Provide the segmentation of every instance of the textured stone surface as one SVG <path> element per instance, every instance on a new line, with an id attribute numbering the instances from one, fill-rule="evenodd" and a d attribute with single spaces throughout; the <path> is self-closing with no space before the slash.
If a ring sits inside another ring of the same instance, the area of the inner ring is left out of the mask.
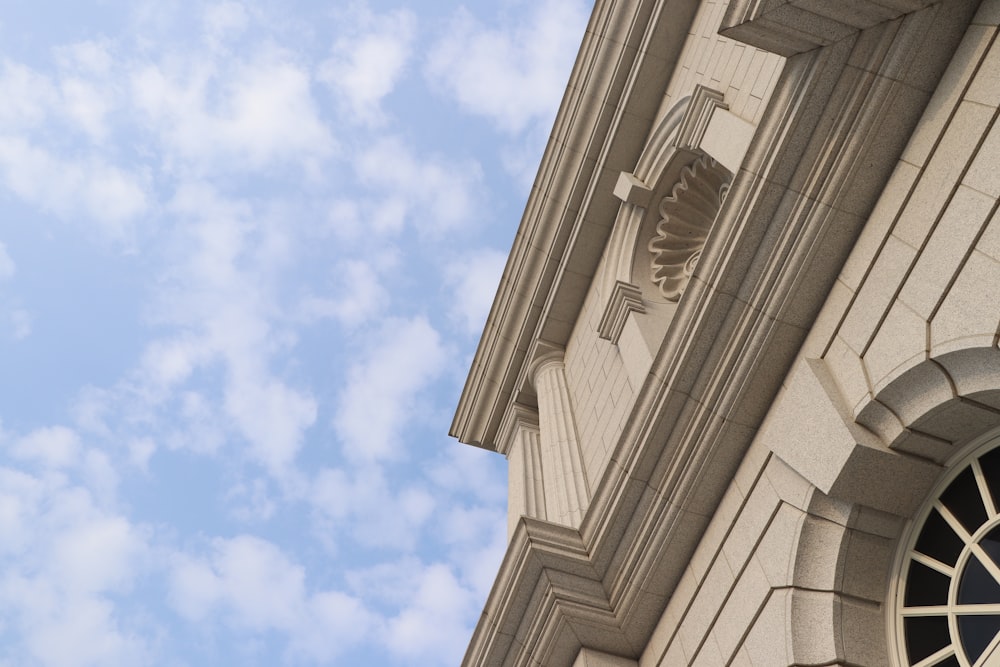
<path id="1" fill-rule="evenodd" d="M 563 477 L 585 481 L 593 497 L 568 524 L 580 532 L 529 534 L 528 519 L 515 526 L 511 549 L 524 548 L 521 561 L 509 552 L 500 579 L 518 585 L 496 590 L 473 644 L 489 654 L 490 641 L 526 647 L 514 660 L 501 655 L 468 664 L 571 667 L 704 665 L 889 664 L 884 599 L 900 529 L 918 509 L 947 461 L 968 440 L 1000 423 L 1000 365 L 965 359 L 966 350 L 995 349 L 1000 319 L 1000 224 L 995 223 L 999 185 L 997 1 L 977 4 L 852 0 L 836 7 L 814 0 L 765 3 L 706 0 L 698 5 L 676 60 L 658 88 L 640 92 L 661 99 L 656 117 L 662 119 L 699 84 L 721 92 L 730 111 L 714 113 L 754 132 L 745 154 L 737 136 L 728 144 L 723 122 L 711 125 L 703 145 L 741 166 L 687 290 L 676 307 L 651 326 L 657 303 L 629 313 L 617 345 L 597 335 L 605 304 L 602 271 L 618 266 L 607 255 L 587 279 L 579 256 L 551 256 L 552 269 L 583 304 L 578 313 L 552 295 L 532 295 L 548 312 L 531 345 L 542 346 L 551 330 L 567 335 L 562 410 L 575 423 L 580 460 Z M 629 220 L 586 199 L 612 196 L 620 172 L 636 173 L 650 125 L 631 122 L 629 105 L 611 96 L 600 104 L 616 110 L 622 140 L 637 147 L 615 170 L 603 162 L 617 145 L 589 147 L 600 172 L 579 204 L 582 255 L 609 253 L 586 228 Z M 592 30 L 605 30 L 603 10 L 636 11 L 635 21 L 667 21 L 678 4 L 598 1 Z M 652 30 L 640 36 L 607 18 L 615 36 L 638 53 L 667 48 Z M 717 34 L 727 9 L 749 17 L 740 29 L 757 47 Z M 517 391 L 538 402 L 544 437 L 553 392 L 536 382 L 536 397 L 522 375 Z M 643 188 L 621 180 L 615 207 L 639 205 Z M 575 190 L 557 181 L 551 196 L 569 200 Z M 510 487 L 528 498 L 526 481 Z M 794 55 L 786 60 L 761 45 Z"/>

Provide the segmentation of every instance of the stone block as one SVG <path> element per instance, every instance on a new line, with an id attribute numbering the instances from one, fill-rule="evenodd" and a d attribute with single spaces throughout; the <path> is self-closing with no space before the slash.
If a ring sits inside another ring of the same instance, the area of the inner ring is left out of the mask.
<path id="1" fill-rule="evenodd" d="M 844 526 L 831 521 L 808 515 L 803 520 L 796 544 L 792 545 L 794 562 L 793 583 L 797 587 L 820 590 L 833 590 L 838 583 L 840 572 L 841 547 L 848 529 Z"/>
<path id="2" fill-rule="evenodd" d="M 738 572 L 747 564 L 761 535 L 765 532 L 780 504 L 780 499 L 766 478 L 762 477 L 735 517 L 728 534 L 722 545 L 722 551 L 732 570 Z"/>
<path id="3" fill-rule="evenodd" d="M 924 318 L 917 314 L 905 304 L 898 301 L 893 304 L 863 358 L 869 379 L 876 395 L 883 388 L 906 370 L 926 358 L 927 334 L 927 324 Z"/>
<path id="4" fill-rule="evenodd" d="M 995 261 L 1000 262 L 1000 212 L 995 210 L 989 220 L 984 231 L 977 244 L 976 248 Z"/>
<path id="5" fill-rule="evenodd" d="M 695 658 L 691 663 L 692 667 L 726 667 L 728 661 L 724 655 L 713 633 L 711 633 L 705 640 Z"/>
<path id="6" fill-rule="evenodd" d="M 865 665 L 869 667 L 889 667 L 888 652 L 886 644 L 886 636 L 884 610 L 881 605 L 869 604 L 848 598 L 842 597 L 837 602 L 845 663 L 850 664 Z"/>
<path id="7" fill-rule="evenodd" d="M 842 640 L 834 621 L 839 611 L 838 596 L 831 592 L 795 589 L 791 593 L 792 600 L 790 612 L 791 619 L 794 664 L 803 665 L 832 665 L 843 659 L 842 651 L 839 645 Z"/>
<path id="8" fill-rule="evenodd" d="M 701 142 L 700 148 L 709 154 L 733 174 L 737 173 L 755 132 L 755 127 L 730 111 L 716 107 Z"/>
<path id="9" fill-rule="evenodd" d="M 940 141 L 931 155 L 913 193 L 894 230 L 894 235 L 914 248 L 921 248 L 932 226 L 945 206 L 948 196 L 954 188 L 973 156 L 992 118 L 993 110 L 980 104 L 963 101 L 949 122 Z"/>
<path id="10" fill-rule="evenodd" d="M 1000 153 L 1000 123 L 995 123 L 986 137 L 963 180 L 964 184 L 978 191 L 987 195 L 995 201 L 1000 196 L 1000 171 L 997 167 L 997 157 Z M 996 98 L 994 104 L 1000 103 L 1000 98 Z M 1000 62 L 996 65 L 1000 68 Z"/>
<path id="11" fill-rule="evenodd" d="M 1000 350 L 991 347 L 984 349 L 975 349 L 963 350 L 939 357 L 935 360 L 946 370 L 955 388 L 955 394 L 1000 410 Z"/>
<path id="12" fill-rule="evenodd" d="M 621 171 L 613 191 L 614 195 L 623 202 L 644 208 L 648 206 L 652 194 L 652 190 L 648 185 L 631 173 Z"/>
<path id="13" fill-rule="evenodd" d="M 1000 0 L 983 0 L 977 12 L 972 21 L 974 25 L 992 26 L 994 27 L 1000 25 Z"/>
<path id="14" fill-rule="evenodd" d="M 975 72 L 990 42 L 994 30 L 981 26 L 974 25 L 969 27 L 960 43 L 927 106 L 903 154 L 903 159 L 915 165 L 921 166 L 925 164 L 934 144 L 944 128 L 952 111 L 959 102 L 961 94 Z"/>
<path id="15" fill-rule="evenodd" d="M 995 199 L 961 184 L 955 192 L 920 255 L 900 294 L 900 299 L 925 320 L 930 318 L 944 295 L 956 272 L 987 220 L 995 203 Z"/>
<path id="16" fill-rule="evenodd" d="M 592 649 L 582 648 L 578 654 L 573 664 L 573 667 L 637 667 L 638 663 L 634 660 L 604 653 Z"/>
<path id="17" fill-rule="evenodd" d="M 1000 45 L 994 42 L 978 70 L 975 77 L 965 95 L 965 99 L 995 108 L 1000 104 Z"/>
<path id="18" fill-rule="evenodd" d="M 686 653 L 693 656 L 698 652 L 698 648 L 712 627 L 717 613 L 730 593 L 735 582 L 735 576 L 724 558 L 716 558 L 706 575 L 692 603 L 688 608 L 680 627 L 678 635 Z"/>
<path id="19" fill-rule="evenodd" d="M 867 504 L 881 510 L 902 514 L 915 510 L 921 499 L 921 484 L 936 477 L 938 469 L 928 462 L 896 454 L 890 450 L 872 433 L 854 423 L 836 392 L 836 387 L 820 361 L 796 366 L 783 398 L 769 417 L 761 436 L 775 453 L 822 492 L 842 501 Z"/>
<path id="20" fill-rule="evenodd" d="M 931 355 L 935 357 L 948 352 L 963 348 L 992 346 L 1000 321 L 1000 311 L 997 304 L 998 286 L 1000 282 L 1000 263 L 975 250 L 970 256 L 933 320 L 930 329 Z"/>
<path id="21" fill-rule="evenodd" d="M 848 595 L 858 598 L 872 601 L 877 604 L 881 603 L 885 594 L 889 573 L 892 566 L 895 549 L 895 540 L 858 531 L 851 530 L 848 536 L 848 541 L 843 561 L 844 567 L 838 588 Z"/>
<path id="22" fill-rule="evenodd" d="M 864 365 L 859 355 L 844 342 L 838 335 L 832 341 L 826 355 L 823 359 L 847 406 L 856 406 L 871 399 L 872 395 Z"/>
<path id="23" fill-rule="evenodd" d="M 727 660 L 738 651 L 742 638 L 765 602 L 771 590 L 771 586 L 763 570 L 756 559 L 751 559 L 741 574 L 732 592 L 721 611 L 712 631 L 722 654 Z"/>
<path id="24" fill-rule="evenodd" d="M 918 177 L 920 172 L 919 168 L 905 161 L 899 161 L 894 169 L 851 252 L 840 274 L 842 281 L 853 291 L 857 291 L 878 255 Z"/>
<path id="25" fill-rule="evenodd" d="M 787 614 L 791 589 L 774 589 L 767 600 L 763 609 L 756 619 L 744 642 L 744 648 L 754 666 L 783 666 L 793 664 L 793 660 Z"/>
<path id="26" fill-rule="evenodd" d="M 802 524 L 806 515 L 803 511 L 784 503 L 779 507 L 757 546 L 753 556 L 763 571 L 771 587 L 776 588 L 792 585 L 794 575 L 794 554 Z"/>
<path id="27" fill-rule="evenodd" d="M 839 335 L 849 347 L 857 353 L 863 352 L 876 332 L 876 328 L 890 307 L 899 286 L 903 281 L 916 255 L 916 249 L 894 236 L 890 236 L 886 241 L 861 287 L 855 300 L 840 329 Z"/>

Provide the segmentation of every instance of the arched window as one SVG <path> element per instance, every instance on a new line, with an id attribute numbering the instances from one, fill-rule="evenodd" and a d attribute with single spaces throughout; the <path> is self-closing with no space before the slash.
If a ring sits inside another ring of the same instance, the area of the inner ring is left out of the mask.
<path id="1" fill-rule="evenodd" d="M 895 582 L 894 615 L 896 654 L 899 663 L 908 667 L 990 667 L 1000 664 L 1000 437 L 994 436 L 957 463 L 932 494 L 904 539 Z"/>

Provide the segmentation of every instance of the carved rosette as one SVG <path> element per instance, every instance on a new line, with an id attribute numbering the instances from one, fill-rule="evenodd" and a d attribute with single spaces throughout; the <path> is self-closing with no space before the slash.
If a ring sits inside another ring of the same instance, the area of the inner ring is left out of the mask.
<path id="1" fill-rule="evenodd" d="M 667 300 L 677 302 L 686 287 L 698 261 L 710 230 L 731 183 L 732 175 L 712 158 L 705 155 L 683 169 L 679 180 L 673 187 L 671 193 L 661 200 L 658 211 L 660 217 L 654 236 L 648 245 L 652 258 L 651 265 L 652 279 Z"/>

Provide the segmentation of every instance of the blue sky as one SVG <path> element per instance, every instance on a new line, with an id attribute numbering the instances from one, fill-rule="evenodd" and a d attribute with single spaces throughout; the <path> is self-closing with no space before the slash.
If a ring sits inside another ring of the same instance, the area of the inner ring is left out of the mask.
<path id="1" fill-rule="evenodd" d="M 474 4 L 304 1 L 44 0 L 3 3 L 0 23 L 0 367 L 0 666 L 456 665 L 481 610 L 505 545 L 505 467 L 501 457 L 458 444 L 445 435 L 590 10 L 583 0 L 504 0 Z"/>

